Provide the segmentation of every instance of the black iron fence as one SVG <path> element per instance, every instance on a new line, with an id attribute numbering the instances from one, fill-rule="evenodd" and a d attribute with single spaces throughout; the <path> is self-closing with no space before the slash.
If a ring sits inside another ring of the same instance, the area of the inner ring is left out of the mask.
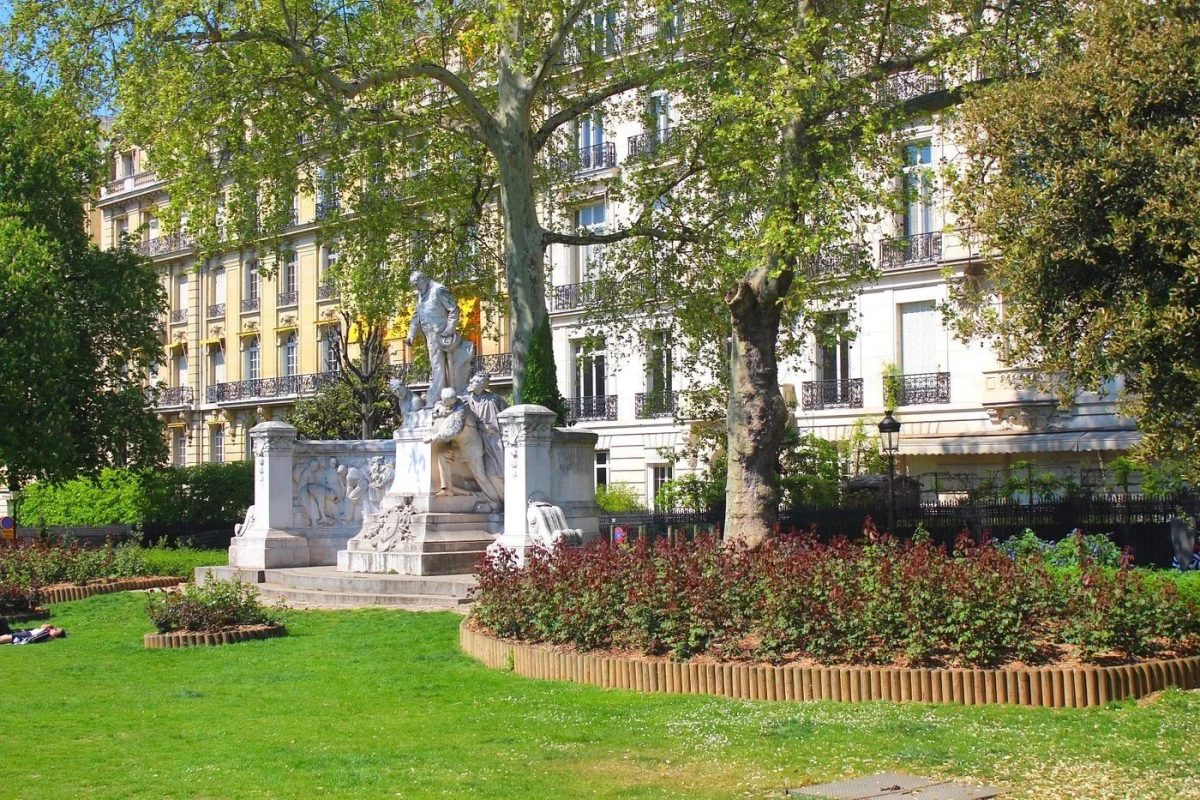
<path id="1" fill-rule="evenodd" d="M 880 240 L 880 267 L 885 270 L 899 268 L 915 264 L 932 263 L 940 261 L 942 254 L 942 233 L 931 232 L 902 237 Z"/>
<path id="2" fill-rule="evenodd" d="M 911 537 L 920 525 L 935 543 L 951 546 L 964 531 L 978 540 L 984 536 L 1001 541 L 1021 534 L 1028 528 L 1044 540 L 1056 541 L 1069 537 L 1077 527 L 1089 534 L 1107 534 L 1119 548 L 1128 548 L 1136 565 L 1169 567 L 1174 554 L 1170 538 L 1170 520 L 1179 515 L 1200 516 L 1200 495 L 1181 495 L 1165 498 L 1129 495 L 1071 497 L 1043 503 L 950 504 L 933 502 L 898 502 L 896 509 L 896 533 L 903 538 Z M 812 531 L 824 541 L 840 535 L 854 539 L 862 537 L 868 517 L 880 529 L 886 527 L 887 499 L 874 497 L 828 506 L 811 506 L 781 511 L 778 524 L 782 532 Z M 724 523 L 721 512 L 613 514 L 600 513 L 600 533 L 614 540 L 634 540 L 642 536 L 690 539 L 697 534 L 715 532 Z"/>
<path id="3" fill-rule="evenodd" d="M 863 380 L 859 378 L 847 380 L 807 381 L 801 384 L 801 404 L 804 411 L 844 408 L 863 408 Z"/>

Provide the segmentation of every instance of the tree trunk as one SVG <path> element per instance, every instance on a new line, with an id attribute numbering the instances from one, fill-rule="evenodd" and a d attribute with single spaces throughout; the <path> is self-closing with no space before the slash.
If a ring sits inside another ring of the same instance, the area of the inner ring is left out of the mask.
<path id="1" fill-rule="evenodd" d="M 510 302 L 511 345 L 514 388 L 514 405 L 522 402 L 525 366 L 531 340 L 546 313 L 544 251 L 541 226 L 538 218 L 533 182 L 533 154 L 524 132 L 509 130 L 500 133 L 504 141 L 504 151 L 500 159 L 500 205 L 503 221 L 503 246 L 507 286 Z"/>
<path id="2" fill-rule="evenodd" d="M 790 288 L 792 273 L 787 269 L 772 277 L 776 260 L 771 258 L 767 265 L 752 270 L 725 296 L 732 315 L 733 338 L 730 364 L 731 380 L 727 424 L 728 470 L 724 540 L 740 539 L 755 548 L 773 533 L 777 520 L 777 495 L 775 483 L 778 450 L 786 430 L 787 408 L 779 388 L 776 349 L 780 323 L 782 299 Z"/>

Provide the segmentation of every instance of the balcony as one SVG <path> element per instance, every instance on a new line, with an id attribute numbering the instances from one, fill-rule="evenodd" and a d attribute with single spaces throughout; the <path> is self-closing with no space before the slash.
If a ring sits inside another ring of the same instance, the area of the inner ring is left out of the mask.
<path id="1" fill-rule="evenodd" d="M 891 239 L 883 239 L 880 243 L 880 267 L 885 270 L 901 268 L 914 265 L 936 263 L 942 258 L 942 234 L 937 232 L 929 232 Z"/>
<path id="2" fill-rule="evenodd" d="M 807 381 L 801 384 L 801 406 L 803 411 L 817 411 L 831 409 L 857 409 L 863 407 L 863 379 L 839 380 Z"/>
<path id="3" fill-rule="evenodd" d="M 170 322 L 173 324 L 185 323 L 187 320 L 188 308 L 177 308 L 170 311 Z"/>
<path id="4" fill-rule="evenodd" d="M 260 306 L 260 299 L 257 297 L 251 297 L 249 298 L 244 298 L 241 302 L 241 310 L 243 313 L 259 311 Z"/>
<path id="5" fill-rule="evenodd" d="M 554 286 L 551 298 L 551 311 L 569 311 L 584 308 L 598 303 L 598 284 L 595 280 L 579 283 Z"/>
<path id="6" fill-rule="evenodd" d="M 616 161 L 615 142 L 603 142 L 602 143 L 581 148 L 578 151 L 578 165 L 574 172 L 578 173 L 615 167 Z"/>
<path id="7" fill-rule="evenodd" d="M 669 127 L 645 132 L 628 138 L 628 154 L 630 158 L 645 157 L 651 157 L 658 148 L 671 140 L 674 129 Z"/>
<path id="8" fill-rule="evenodd" d="M 106 183 L 104 193 L 105 197 L 129 191 L 159 182 L 157 177 L 151 170 L 117 178 Z"/>
<path id="9" fill-rule="evenodd" d="M 188 234 L 178 232 L 153 238 L 138 243 L 135 249 L 139 254 L 150 257 L 155 257 L 173 253 L 191 250 L 194 244 L 194 238 Z"/>
<path id="10" fill-rule="evenodd" d="M 206 310 L 206 316 L 208 319 L 219 318 L 223 318 L 226 314 L 226 303 L 210 304 Z"/>
<path id="11" fill-rule="evenodd" d="M 337 371 L 325 372 L 257 379 L 213 384 L 206 389 L 206 400 L 210 403 L 231 402 L 255 399 L 270 399 L 313 394 L 322 386 L 337 380 Z"/>
<path id="12" fill-rule="evenodd" d="M 678 391 L 659 391 L 647 393 L 639 393 L 635 395 L 635 416 L 639 419 L 646 419 L 668 417 L 673 417 L 677 411 L 678 399 Z"/>
<path id="13" fill-rule="evenodd" d="M 157 404 L 160 407 L 168 407 L 189 405 L 194 402 L 194 392 L 192 387 L 188 386 L 173 387 L 161 388 Z"/>
<path id="14" fill-rule="evenodd" d="M 473 367 L 473 371 L 485 371 L 494 376 L 512 376 L 512 353 L 496 353 L 476 356 Z"/>
<path id="15" fill-rule="evenodd" d="M 499 377 L 508 377 L 512 375 L 512 353 L 498 353 L 475 356 L 471 372 L 486 371 L 494 378 Z M 399 378 L 409 385 L 429 384 L 430 378 L 430 367 L 424 364 L 402 363 L 389 365 L 386 369 L 389 377 Z"/>
<path id="16" fill-rule="evenodd" d="M 340 202 L 336 199 L 327 199 L 316 202 L 315 219 L 319 221 L 333 216 L 340 211 Z"/>
<path id="17" fill-rule="evenodd" d="M 317 293 L 317 299 L 321 301 L 334 299 L 335 288 L 333 283 L 323 282 L 318 284 Z"/>
<path id="18" fill-rule="evenodd" d="M 277 306 L 282 307 L 293 306 L 297 304 L 298 300 L 298 292 L 293 290 L 294 291 L 280 292 L 277 297 Z"/>
<path id="19" fill-rule="evenodd" d="M 849 245 L 832 245 L 824 247 L 816 254 L 804 257 L 801 261 L 800 270 L 803 274 L 812 279 L 830 278 L 849 275 L 861 269 L 869 255 L 865 247 Z"/>
<path id="20" fill-rule="evenodd" d="M 941 91 L 946 88 L 945 81 L 941 76 L 928 74 L 915 71 L 905 71 L 889 77 L 879 88 L 880 99 L 888 102 L 902 103 Z"/>
<path id="21" fill-rule="evenodd" d="M 617 420 L 617 395 L 600 395 L 595 396 L 574 397 L 566 399 L 569 420 L 582 421 Z"/>
<path id="22" fill-rule="evenodd" d="M 890 391 L 894 393 L 897 406 L 940 404 L 947 404 L 951 402 L 950 389 L 950 372 L 937 372 L 935 373 L 907 374 L 884 378 L 884 397 L 888 398 Z"/>

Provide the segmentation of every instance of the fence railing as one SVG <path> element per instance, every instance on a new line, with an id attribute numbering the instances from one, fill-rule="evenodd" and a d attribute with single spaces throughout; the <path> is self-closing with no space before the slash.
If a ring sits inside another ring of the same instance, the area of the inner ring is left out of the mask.
<path id="1" fill-rule="evenodd" d="M 298 299 L 298 292 L 293 290 L 294 291 L 279 292 L 277 298 L 277 306 L 282 307 L 297 305 Z"/>
<path id="2" fill-rule="evenodd" d="M 598 284 L 595 280 L 578 283 L 554 286 L 551 297 L 551 311 L 568 311 L 582 308 L 595 304 L 599 299 L 597 290 Z"/>
<path id="3" fill-rule="evenodd" d="M 950 372 L 937 372 L 935 373 L 918 373 L 884 377 L 884 398 L 892 394 L 897 406 L 936 404 L 947 404 L 951 402 L 950 385 Z"/>
<path id="4" fill-rule="evenodd" d="M 187 321 L 188 308 L 179 308 L 177 309 L 172 309 L 170 313 L 170 322 L 174 324 L 182 323 Z"/>
<path id="5" fill-rule="evenodd" d="M 617 420 L 617 395 L 597 395 L 566 398 L 569 419 L 581 421 Z"/>
<path id="6" fill-rule="evenodd" d="M 834 409 L 863 408 L 863 378 L 843 380 L 807 381 L 801 384 L 801 400 L 802 410 L 811 411 Z"/>
<path id="7" fill-rule="evenodd" d="M 635 395 L 635 416 L 639 419 L 670 417 L 675 414 L 678 404 L 678 391 L 658 391 L 657 392 L 639 393 Z"/>
<path id="8" fill-rule="evenodd" d="M 1019 535 L 1031 529 L 1043 540 L 1060 541 L 1079 529 L 1088 534 L 1106 534 L 1120 549 L 1128 548 L 1136 565 L 1170 566 L 1174 554 L 1170 536 L 1170 521 L 1180 514 L 1196 517 L 1200 512 L 1200 495 L 1151 497 L 1136 495 L 1074 496 L 1049 502 L 1023 504 L 1012 501 L 988 504 L 956 504 L 897 500 L 895 533 L 904 539 L 912 536 L 919 526 L 937 544 L 951 547 L 964 532 L 977 542 L 986 537 L 999 542 Z M 782 510 L 778 517 L 781 532 L 811 532 L 824 542 L 840 535 L 852 539 L 862 538 L 868 517 L 879 531 L 887 525 L 887 498 L 874 496 L 829 506 L 809 506 Z M 601 534 L 613 538 L 617 528 L 626 540 L 640 536 L 690 538 L 698 533 L 714 533 L 723 523 L 723 511 L 615 514 L 599 512 Z"/>
<path id="9" fill-rule="evenodd" d="M 674 128 L 666 127 L 648 131 L 628 137 L 628 153 L 630 158 L 651 156 L 658 147 L 670 141 Z"/>
<path id="10" fill-rule="evenodd" d="M 210 304 L 206 310 L 206 314 L 207 318 L 217 318 L 224 317 L 226 313 L 226 303 Z"/>
<path id="11" fill-rule="evenodd" d="M 260 306 L 260 297 L 251 297 L 242 299 L 241 304 L 241 312 L 250 312 L 259 310 Z"/>
<path id="12" fill-rule="evenodd" d="M 135 248 L 140 254 L 152 257 L 191 249 L 194 244 L 194 237 L 184 233 L 177 232 L 149 239 L 138 243 Z"/>
<path id="13" fill-rule="evenodd" d="M 272 398 L 315 393 L 320 387 L 337 379 L 337 371 L 254 379 L 214 384 L 206 388 L 206 402 L 228 402 L 254 398 Z"/>
<path id="14" fill-rule="evenodd" d="M 194 400 L 194 391 L 192 387 L 186 386 L 170 387 L 162 388 L 159 393 L 158 404 L 159 407 L 186 405 L 192 404 Z"/>
<path id="15" fill-rule="evenodd" d="M 931 232 L 880 240 L 880 267 L 885 270 L 899 268 L 916 264 L 940 262 L 942 254 L 942 234 L 938 232 Z"/>

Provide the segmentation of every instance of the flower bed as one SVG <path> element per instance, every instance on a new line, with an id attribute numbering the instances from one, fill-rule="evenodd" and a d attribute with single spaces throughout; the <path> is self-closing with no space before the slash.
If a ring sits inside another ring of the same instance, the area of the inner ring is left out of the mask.
<path id="1" fill-rule="evenodd" d="M 1200 606 L 1194 596 L 1181 594 L 1174 582 L 1142 570 L 1094 564 L 1082 546 L 1078 567 L 1055 567 L 1037 553 L 1009 556 L 988 542 L 978 544 L 963 536 L 952 552 L 921 540 L 903 543 L 877 536 L 868 544 L 822 543 L 812 536 L 781 537 L 754 551 L 704 538 L 693 544 L 639 543 L 630 548 L 602 542 L 581 550 L 534 551 L 522 569 L 503 553 L 481 564 L 472 624 L 498 638 L 570 647 L 579 652 L 616 651 L 683 660 L 701 656 L 719 661 L 871 666 L 965 668 L 1102 665 L 1188 657 L 1200 651 Z"/>
<path id="2" fill-rule="evenodd" d="M 1079 708 L 1102 705 L 1113 701 L 1142 697 L 1171 686 L 1187 689 L 1200 687 L 1200 657 L 1150 661 L 1133 665 L 990 669 L 934 669 L 885 666 L 859 667 L 821 667 L 735 663 L 690 662 L 584 654 L 502 640 L 473 629 L 469 618 L 460 626 L 460 646 L 465 653 L 492 668 L 508 669 L 530 678 L 573 681 L 604 687 L 657 693 L 714 695 L 747 700 L 860 702 L 882 700 L 897 702 L 953 703 L 972 705 L 995 704 Z"/>
<path id="3" fill-rule="evenodd" d="M 151 597 L 146 610 L 158 633 L 145 634 L 144 646 L 148 648 L 179 647 L 221 644 L 286 635 L 286 628 L 272 617 L 272 610 L 262 606 L 257 588 L 234 579 L 220 580 L 210 576 L 201 584 L 190 584 L 181 590 Z"/>

